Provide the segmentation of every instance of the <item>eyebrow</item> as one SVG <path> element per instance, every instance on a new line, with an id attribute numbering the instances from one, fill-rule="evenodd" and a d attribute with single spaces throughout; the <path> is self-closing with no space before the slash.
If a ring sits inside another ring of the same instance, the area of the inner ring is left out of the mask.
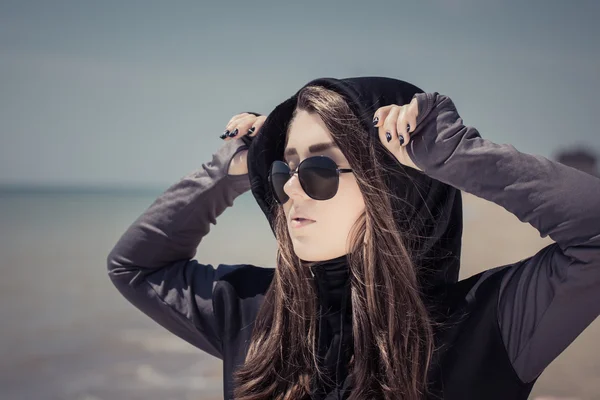
<path id="1" fill-rule="evenodd" d="M 331 148 L 338 149 L 340 148 L 333 142 L 329 142 L 325 143 L 321 143 L 312 145 L 308 147 L 309 154 L 321 152 Z M 284 154 L 284 158 L 290 156 L 294 155 L 298 155 L 297 150 L 294 148 L 289 148 L 285 150 Z"/>

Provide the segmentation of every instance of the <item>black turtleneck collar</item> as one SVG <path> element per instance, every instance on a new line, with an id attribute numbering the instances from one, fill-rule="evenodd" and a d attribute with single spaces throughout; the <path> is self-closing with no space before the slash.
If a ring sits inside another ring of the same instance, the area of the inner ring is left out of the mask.
<path id="1" fill-rule="evenodd" d="M 328 314 L 338 312 L 342 307 L 342 301 L 344 296 L 349 296 L 350 292 L 344 290 L 349 288 L 349 270 L 348 255 L 343 255 L 332 259 L 318 262 L 310 267 L 317 286 L 319 299 L 320 303 L 323 307 L 323 311 Z M 336 332 L 340 329 L 334 329 Z"/>
<path id="2" fill-rule="evenodd" d="M 342 383 L 347 375 L 347 367 L 352 351 L 352 328 L 348 254 L 333 259 L 317 262 L 310 267 L 317 289 L 319 305 L 319 327 L 318 350 L 321 361 L 329 378 L 333 381 L 335 385 L 325 382 L 321 388 L 325 392 L 317 393 L 323 395 Z"/>
<path id="3" fill-rule="evenodd" d="M 328 287 L 337 287 L 344 284 L 348 280 L 349 272 L 348 255 L 343 255 L 333 259 L 317 262 L 310 267 L 313 277 L 318 280 L 327 283 Z"/>

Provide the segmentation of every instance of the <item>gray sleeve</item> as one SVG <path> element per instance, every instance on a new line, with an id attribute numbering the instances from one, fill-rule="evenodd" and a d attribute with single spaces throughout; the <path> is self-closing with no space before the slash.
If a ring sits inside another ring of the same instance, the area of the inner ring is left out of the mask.
<path id="1" fill-rule="evenodd" d="M 228 207 L 232 206 L 235 198 L 251 188 L 247 174 L 234 176 L 227 174 L 229 164 L 234 155 L 247 147 L 241 140 L 235 139 L 224 143 L 209 162 L 187 175 L 171 186 L 126 230 L 109 254 L 107 260 L 109 277 L 124 297 L 143 312 L 170 331 L 193 345 L 214 356 L 222 358 L 222 349 L 217 320 L 213 312 L 212 292 L 215 282 L 223 275 L 237 266 L 221 264 L 216 267 L 208 264 L 201 264 L 192 259 L 201 240 L 209 231 L 211 223 L 216 225 L 216 218 Z"/>
<path id="2" fill-rule="evenodd" d="M 429 176 L 499 205 L 538 230 L 542 237 L 550 236 L 555 242 L 528 258 L 511 265 L 501 284 L 498 306 L 499 326 L 511 363 L 522 381 L 531 382 L 600 314 L 600 179 L 546 158 L 517 151 L 512 145 L 496 143 L 483 139 L 475 128 L 465 126 L 452 101 L 446 96 L 436 93 L 416 94 L 419 110 L 417 126 L 407 150 L 413 162 Z"/>

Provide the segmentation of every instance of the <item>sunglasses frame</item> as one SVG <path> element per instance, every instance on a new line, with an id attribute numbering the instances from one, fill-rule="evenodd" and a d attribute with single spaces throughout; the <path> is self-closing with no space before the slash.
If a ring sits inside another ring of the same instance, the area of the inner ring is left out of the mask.
<path id="1" fill-rule="evenodd" d="M 283 203 L 280 202 L 276 194 L 271 177 L 272 173 L 273 166 L 276 162 L 280 162 L 286 165 L 289 170 L 289 175 L 290 177 L 286 183 L 296 174 L 299 174 L 299 170 L 303 163 L 308 160 L 318 158 L 325 158 L 330 160 L 336 166 L 335 170 L 337 175 L 337 185 L 335 194 L 331 198 L 323 200 L 319 199 L 316 199 L 306 192 L 306 190 L 300 179 L 298 179 L 303 191 L 312 199 L 320 201 L 328 200 L 334 197 L 337 192 L 339 188 L 339 177 L 340 173 L 354 172 L 352 169 L 344 168 L 339 168 L 339 167 L 332 158 L 324 155 L 318 155 L 309 157 L 301 161 L 295 169 L 290 169 L 289 164 L 282 160 L 275 160 L 270 166 L 268 176 L 268 180 L 276 202 L 281 205 L 287 203 L 287 200 Z M 289 201 L 289 195 L 288 198 Z"/>

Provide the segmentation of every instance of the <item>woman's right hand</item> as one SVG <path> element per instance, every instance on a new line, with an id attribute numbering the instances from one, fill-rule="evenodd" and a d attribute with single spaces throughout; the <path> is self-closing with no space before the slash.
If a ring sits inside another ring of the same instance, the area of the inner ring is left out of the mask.
<path id="1" fill-rule="evenodd" d="M 258 116 L 248 113 L 234 115 L 226 126 L 226 131 L 219 137 L 225 141 L 236 140 L 246 135 L 253 137 L 257 135 L 267 117 L 265 116 Z M 228 175 L 242 175 L 248 173 L 247 158 L 247 150 L 244 150 L 237 153 L 231 161 L 229 166 Z"/>

